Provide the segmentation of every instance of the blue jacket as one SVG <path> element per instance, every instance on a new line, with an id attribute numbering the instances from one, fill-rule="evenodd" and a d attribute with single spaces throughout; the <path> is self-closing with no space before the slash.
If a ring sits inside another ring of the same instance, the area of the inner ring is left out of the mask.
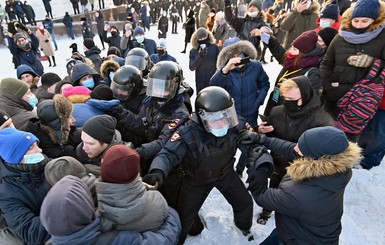
<path id="1" fill-rule="evenodd" d="M 134 47 L 140 47 L 145 49 L 149 55 L 151 55 L 158 52 L 156 46 L 157 48 L 156 42 L 152 39 L 145 38 L 142 45 L 135 40 L 134 43 Z M 128 48 L 127 51 L 125 52 L 128 52 Z"/>
<path id="2" fill-rule="evenodd" d="M 119 105 L 120 101 L 116 99 L 109 101 L 105 100 L 90 99 L 84 103 L 78 103 L 74 104 L 73 116 L 76 120 L 75 125 L 77 128 L 82 127 L 87 120 L 92 117 L 98 115 L 106 114 L 107 111 L 111 111 L 111 109 Z"/>
<path id="3" fill-rule="evenodd" d="M 23 50 L 17 47 L 13 39 L 14 38 L 7 37 L 9 46 L 7 47 L 9 48 L 11 53 L 16 60 L 17 61 L 17 65 L 25 64 L 29 66 L 40 76 L 44 73 L 44 69 L 43 66 L 40 61 L 38 54 L 39 46 L 39 41 L 35 34 L 32 33 L 28 36 L 31 40 L 31 49 L 28 51 Z"/>
<path id="4" fill-rule="evenodd" d="M 51 237 L 41 224 L 39 215 L 40 213 L 40 208 L 44 198 L 50 188 L 44 177 L 44 165 L 42 165 L 40 169 L 33 171 L 20 171 L 7 166 L 0 159 L 0 208 L 9 228 L 27 244 L 43 244 Z"/>
<path id="5" fill-rule="evenodd" d="M 161 56 L 160 54 L 156 53 L 155 53 L 151 55 L 150 56 L 151 61 L 155 64 L 161 61 L 172 61 L 177 63 L 177 60 L 172 56 L 167 53 L 165 53 L 165 54 Z"/>

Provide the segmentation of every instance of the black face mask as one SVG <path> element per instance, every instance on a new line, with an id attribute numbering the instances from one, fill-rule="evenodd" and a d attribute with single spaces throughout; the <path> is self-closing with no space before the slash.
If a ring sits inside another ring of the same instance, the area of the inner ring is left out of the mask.
<path id="1" fill-rule="evenodd" d="M 202 40 L 199 40 L 197 41 L 199 45 L 202 44 L 207 44 L 209 41 L 210 40 L 209 37 L 206 38 Z"/>
<path id="2" fill-rule="evenodd" d="M 111 34 L 112 36 L 116 36 L 117 34 L 117 32 L 116 31 L 112 31 Z"/>
<path id="3" fill-rule="evenodd" d="M 290 112 L 295 112 L 299 111 L 300 107 L 299 105 L 298 107 L 298 102 L 300 99 L 296 100 L 285 100 L 283 106 L 284 104 L 285 109 Z"/>
<path id="4" fill-rule="evenodd" d="M 356 34 L 360 34 L 364 33 L 369 29 L 371 25 L 367 26 L 369 27 L 361 28 L 356 28 L 352 26 L 354 25 L 350 24 L 350 28 L 352 32 Z"/>
<path id="5" fill-rule="evenodd" d="M 165 54 L 165 50 L 161 49 L 158 49 L 157 51 L 159 55 L 163 56 Z"/>

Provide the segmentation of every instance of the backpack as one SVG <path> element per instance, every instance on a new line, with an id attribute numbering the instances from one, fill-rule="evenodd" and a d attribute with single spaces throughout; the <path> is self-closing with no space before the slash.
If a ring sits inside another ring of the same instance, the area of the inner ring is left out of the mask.
<path id="1" fill-rule="evenodd" d="M 384 63 L 378 58 L 373 64 L 367 76 L 354 85 L 352 89 L 345 94 L 338 102 L 339 113 L 336 120 L 336 126 L 347 133 L 356 134 L 360 133 L 374 116 L 380 104 L 381 104 L 384 93 L 384 88 L 385 68 L 382 69 Z"/>

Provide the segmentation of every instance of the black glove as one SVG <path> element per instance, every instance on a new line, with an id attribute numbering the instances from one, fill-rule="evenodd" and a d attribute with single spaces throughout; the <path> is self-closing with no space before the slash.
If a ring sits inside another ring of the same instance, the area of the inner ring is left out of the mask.
<path id="1" fill-rule="evenodd" d="M 268 179 L 270 175 L 268 173 L 265 169 L 257 169 L 256 171 L 248 175 L 248 177 L 246 181 L 249 185 L 247 189 L 252 193 L 252 194 L 257 195 L 261 193 L 264 193 L 268 187 Z"/>
<path id="2" fill-rule="evenodd" d="M 29 30 L 24 24 L 19 22 L 18 24 L 18 28 L 19 28 L 24 31 L 28 33 L 29 31 Z"/>
<path id="3" fill-rule="evenodd" d="M 265 135 L 263 134 L 259 134 L 255 132 L 246 131 L 245 130 L 239 138 L 238 137 L 237 143 L 240 144 L 263 144 L 265 140 Z"/>
<path id="4" fill-rule="evenodd" d="M 146 175 L 142 178 L 142 181 L 147 183 L 147 184 L 155 186 L 157 182 L 158 184 L 158 188 L 162 186 L 164 181 L 164 175 L 162 171 L 160 170 L 156 170 Z"/>
<path id="5" fill-rule="evenodd" d="M 8 25 L 8 32 L 12 33 L 14 36 L 17 32 L 17 30 L 15 26 L 14 22 L 9 22 Z"/>
<path id="6" fill-rule="evenodd" d="M 267 151 L 266 147 L 262 146 L 257 146 L 252 148 L 251 148 L 249 152 L 248 151 L 247 162 L 247 166 L 252 166 L 254 162 L 255 163 L 257 159 L 263 155 Z"/>
<path id="7" fill-rule="evenodd" d="M 112 109 L 112 110 L 108 113 L 119 121 L 124 117 L 124 115 L 123 117 L 125 111 L 126 111 L 122 105 L 119 105 L 113 108 Z"/>
<path id="8" fill-rule="evenodd" d="M 207 54 L 207 48 L 203 48 L 205 49 L 201 49 L 199 52 L 199 56 L 202 58 L 204 58 Z"/>

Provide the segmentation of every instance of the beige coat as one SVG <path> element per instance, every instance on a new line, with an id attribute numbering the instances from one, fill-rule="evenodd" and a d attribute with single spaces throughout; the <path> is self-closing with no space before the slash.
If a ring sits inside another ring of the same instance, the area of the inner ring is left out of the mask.
<path id="1" fill-rule="evenodd" d="M 45 28 L 44 30 L 44 34 L 41 33 L 40 30 L 38 30 L 36 31 L 36 35 L 39 41 L 39 45 L 43 52 L 45 56 L 54 56 L 54 48 L 53 48 L 51 35 L 49 33 Z M 48 40 L 48 42 L 45 41 Z"/>

